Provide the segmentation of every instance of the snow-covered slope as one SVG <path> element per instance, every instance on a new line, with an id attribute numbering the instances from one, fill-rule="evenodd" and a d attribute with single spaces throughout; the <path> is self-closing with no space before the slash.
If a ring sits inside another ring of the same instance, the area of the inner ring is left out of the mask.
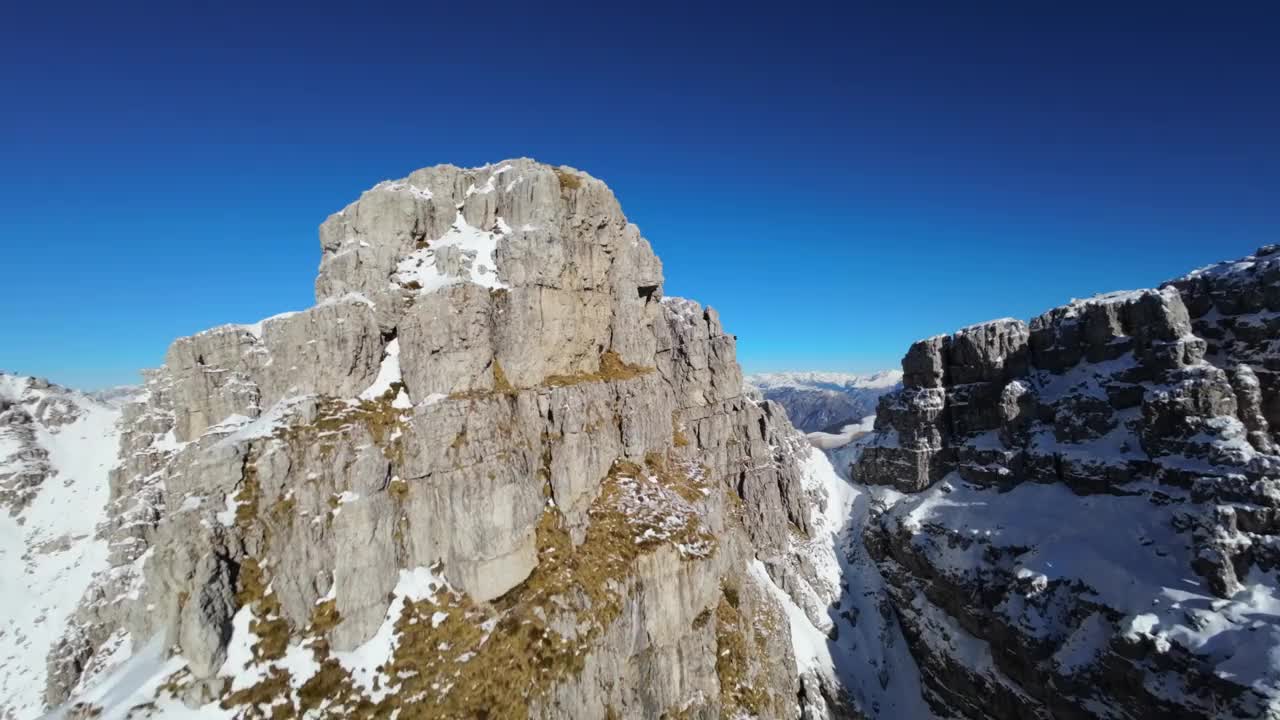
<path id="1" fill-rule="evenodd" d="M 94 573 L 107 567 L 108 547 L 95 530 L 104 517 L 109 496 L 108 471 L 117 463 L 119 408 L 86 395 L 31 378 L 0 374 L 0 569 L 0 708 L 0 717 L 11 720 L 39 717 L 44 712 L 47 655 L 58 641 Z"/>
<path id="2" fill-rule="evenodd" d="M 807 685 L 802 707 L 808 717 L 856 717 L 928 720 L 934 717 L 923 697 L 919 672 L 891 608 L 884 581 L 861 540 L 868 520 L 869 496 L 866 488 L 841 477 L 821 449 L 807 448 L 799 453 L 803 487 L 810 502 L 809 536 L 792 549 L 803 568 L 790 579 L 790 593 L 775 584 L 763 563 L 757 560 L 751 571 L 761 584 L 770 588 L 787 613 L 798 669 Z M 821 688 L 821 693 L 806 692 L 811 687 Z"/>
<path id="3" fill-rule="evenodd" d="M 844 426 L 857 423 L 874 414 L 878 400 L 883 395 L 900 387 L 902 378 L 901 370 L 887 370 L 868 375 L 827 372 L 786 372 L 754 374 L 746 377 L 747 383 L 758 389 L 765 398 L 779 403 L 785 408 L 793 425 L 805 432 L 842 433 Z"/>

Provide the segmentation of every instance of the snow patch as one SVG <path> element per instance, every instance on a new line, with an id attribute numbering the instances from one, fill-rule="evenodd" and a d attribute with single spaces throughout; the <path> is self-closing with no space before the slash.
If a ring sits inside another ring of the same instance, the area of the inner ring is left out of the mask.
<path id="1" fill-rule="evenodd" d="M 508 288 L 497 275 L 495 255 L 498 242 L 507 235 L 503 232 L 487 231 L 471 226 L 459 211 L 452 226 L 441 238 L 428 242 L 427 246 L 415 250 L 398 263 L 394 278 L 403 286 L 414 287 L 423 293 L 430 292 L 462 282 L 469 282 L 493 289 Z M 506 227 L 505 223 L 499 222 L 498 229 Z"/>
<path id="2" fill-rule="evenodd" d="M 846 446 L 851 442 L 872 432 L 874 428 L 876 416 L 873 414 L 865 417 L 856 423 L 844 425 L 839 433 L 814 432 L 807 434 L 807 438 L 814 447 L 823 450 L 832 450 Z"/>
<path id="3" fill-rule="evenodd" d="M 392 388 L 394 384 L 402 382 L 401 367 L 399 358 L 400 350 L 398 338 L 394 338 L 388 343 L 384 350 L 384 356 L 379 368 L 378 374 L 371 385 L 358 396 L 363 400 L 374 400 L 381 397 Z"/>
<path id="4" fill-rule="evenodd" d="M 416 186 L 403 180 L 393 181 L 388 180 L 380 183 L 372 189 L 390 192 L 399 192 L 406 193 L 419 200 L 426 201 L 431 200 L 433 196 L 430 190 Z"/>
<path id="5" fill-rule="evenodd" d="M 428 567 L 418 567 L 408 570 L 400 570 L 398 581 L 393 591 L 393 598 L 382 623 L 372 637 L 362 645 L 349 652 L 336 652 L 332 655 L 350 674 L 353 680 L 374 703 L 380 701 L 390 690 L 392 684 L 389 676 L 380 668 L 391 659 L 399 642 L 399 636 L 395 627 L 403 612 L 406 599 L 411 601 L 434 600 L 437 593 L 448 589 L 447 583 Z"/>

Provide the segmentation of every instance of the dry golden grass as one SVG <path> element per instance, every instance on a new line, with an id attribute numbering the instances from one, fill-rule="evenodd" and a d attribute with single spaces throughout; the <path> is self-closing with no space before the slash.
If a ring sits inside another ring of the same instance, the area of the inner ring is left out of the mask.
<path id="1" fill-rule="evenodd" d="M 259 639 L 251 648 L 254 659 L 262 662 L 283 658 L 291 633 L 291 626 L 280 616 L 280 605 L 274 593 L 268 592 L 269 585 L 262 567 L 257 559 L 250 557 L 242 562 L 237 579 L 237 605 L 251 607 L 254 617 L 250 624 L 250 629 Z"/>
<path id="2" fill-rule="evenodd" d="M 338 625 L 341 620 L 340 614 L 336 607 L 336 600 L 331 599 L 318 603 L 313 612 L 310 629 L 312 633 L 324 634 Z"/>
<path id="3" fill-rule="evenodd" d="M 556 168 L 555 171 L 557 177 L 562 191 L 575 190 L 582 187 L 582 181 L 581 177 L 562 168 Z"/>
<path id="4" fill-rule="evenodd" d="M 286 701 L 287 705 L 277 706 L 267 713 L 261 711 L 261 706 L 269 706 L 283 698 L 287 698 L 290 692 L 290 673 L 272 666 L 267 672 L 265 679 L 250 687 L 230 693 L 219 703 L 223 709 L 242 708 L 242 713 L 245 717 L 258 718 L 293 718 L 298 716 L 292 710 L 292 701 Z"/>
<path id="5" fill-rule="evenodd" d="M 545 379 L 543 384 L 552 387 L 560 387 L 582 383 L 593 382 L 629 380 L 654 371 L 655 369 L 630 365 L 622 361 L 619 355 L 611 350 L 603 353 L 600 358 L 598 369 L 595 373 L 581 373 L 573 375 L 552 375 Z"/>
<path id="6" fill-rule="evenodd" d="M 690 440 L 686 432 L 686 428 L 679 416 L 679 412 L 673 410 L 671 414 L 671 421 L 673 433 L 672 442 L 672 446 L 676 448 L 683 448 L 690 446 Z"/>
<path id="7" fill-rule="evenodd" d="M 234 520 L 236 526 L 243 531 L 258 521 L 258 508 L 260 496 L 260 490 L 257 475 L 256 465 L 250 460 L 246 460 L 242 470 L 242 475 L 239 489 L 234 499 L 237 503 Z"/>
<path id="8" fill-rule="evenodd" d="M 387 489 L 389 494 L 394 498 L 398 500 L 404 500 L 407 496 L 409 492 L 409 485 L 407 481 L 397 476 L 389 483 Z"/>
<path id="9" fill-rule="evenodd" d="M 309 712 L 323 716 L 382 720 L 393 716 L 420 718 L 528 718 L 529 706 L 557 684 L 580 673 L 597 639 L 621 616 L 625 592 L 639 557 L 665 544 L 691 539 L 704 531 L 694 522 L 667 539 L 639 541 L 651 527 L 628 511 L 628 484 L 649 476 L 676 496 L 702 497 L 696 481 L 671 460 L 655 453 L 642 466 L 618 461 L 601 483 L 600 494 L 589 510 L 590 523 L 583 543 L 575 548 L 560 513 L 552 506 L 545 511 L 535 531 L 539 563 L 524 582 L 492 603 L 478 604 L 466 596 L 442 588 L 434 598 L 405 602 L 395 623 L 398 639 L 393 657 L 379 669 L 390 692 L 376 704 L 364 696 L 343 667 L 332 658 L 325 634 L 341 621 L 332 599 L 317 605 L 308 628 L 293 639 L 310 648 L 321 669 L 294 692 L 288 674 L 273 668 L 258 685 L 227 696 L 223 707 L 242 709 L 244 716 L 286 720 Z M 255 659 L 265 662 L 282 656 L 289 638 L 258 563 L 250 558 L 242 571 L 238 600 L 255 608 Z M 555 627 L 576 627 L 574 637 L 562 636 Z M 712 614 L 700 618 L 704 627 Z"/>
<path id="10" fill-rule="evenodd" d="M 508 380 L 502 367 L 499 361 L 495 357 L 493 364 L 494 392 L 499 394 L 512 395 L 516 394 L 516 390 Z"/>
<path id="11" fill-rule="evenodd" d="M 735 716 L 741 711 L 751 717 L 760 717 L 769 704 L 770 699 L 768 693 L 756 684 L 749 675 L 750 659 L 764 657 L 763 643 L 756 637 L 750 625 L 739 611 L 737 591 L 726 587 L 715 612 L 717 651 L 716 670 L 720 685 L 722 713 Z"/>
<path id="12" fill-rule="evenodd" d="M 272 437 L 283 440 L 299 450 L 318 446 L 322 457 L 329 457 L 341 443 L 348 439 L 350 431 L 358 426 L 363 426 L 388 459 L 398 463 L 403 457 L 403 446 L 401 439 L 406 430 L 411 411 L 394 407 L 393 402 L 404 385 L 397 381 L 382 396 L 371 400 L 362 400 L 357 403 L 328 397 L 319 398 L 315 420 L 308 424 L 293 424 L 277 429 Z"/>
<path id="13" fill-rule="evenodd" d="M 654 368 L 643 367 L 626 364 L 614 351 L 606 351 L 600 356 L 598 368 L 595 372 L 566 375 L 562 374 L 548 376 L 541 383 L 541 387 L 562 387 L 584 383 L 628 380 L 653 372 Z M 447 397 L 451 400 L 477 400 L 499 395 L 516 396 L 525 388 L 516 387 L 508 380 L 500 363 L 495 359 L 492 364 L 493 382 L 493 390 L 472 389 L 454 392 Z"/>

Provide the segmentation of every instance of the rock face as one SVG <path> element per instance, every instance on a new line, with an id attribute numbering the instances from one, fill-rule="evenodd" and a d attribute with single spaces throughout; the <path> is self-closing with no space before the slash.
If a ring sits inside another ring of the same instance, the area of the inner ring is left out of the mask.
<path id="1" fill-rule="evenodd" d="M 1273 430 L 1280 417 L 1280 252 L 1270 246 L 1243 260 L 1205 268 L 1153 290 L 1104 295 L 1051 310 L 1028 324 L 1004 319 L 915 343 L 903 360 L 904 388 L 880 401 L 876 430 L 850 471 L 859 482 L 883 485 L 864 540 L 882 570 L 935 711 L 964 718 L 1201 717 L 1230 718 L 1280 717 L 1280 632 L 1276 550 L 1280 528 L 1280 459 Z"/>
<path id="2" fill-rule="evenodd" d="M 759 390 L 764 397 L 783 406 L 792 424 L 805 433 L 819 432 L 839 433 L 844 426 L 856 423 L 875 414 L 877 403 L 880 397 L 900 387 L 902 375 L 897 371 L 884 371 L 867 375 L 822 372 L 796 372 L 764 373 L 747 376 L 747 382 Z"/>
<path id="3" fill-rule="evenodd" d="M 71 710 L 89 714 L 147 704 L 153 713 L 183 714 L 187 707 L 235 716 L 436 717 L 649 718 L 796 717 L 799 686 L 785 615 L 772 583 L 798 583 L 793 538 L 807 533 L 811 509 L 795 454 L 808 451 L 776 405 L 745 396 L 733 344 L 714 311 L 662 293 L 662 265 L 603 183 L 579 171 L 521 159 L 469 170 L 439 165 L 375 187 L 323 224 L 316 307 L 247 326 L 222 326 L 176 342 L 148 381 L 146 399 L 124 409 L 121 468 L 112 475 L 111 568 L 87 594 L 80 612 L 92 632 L 69 642 L 51 700 L 76 692 Z M 77 671 L 133 649 L 113 682 L 82 692 Z M 764 579 L 748 570 L 754 561 L 769 567 Z M 148 667 L 148 681 L 119 688 Z"/>

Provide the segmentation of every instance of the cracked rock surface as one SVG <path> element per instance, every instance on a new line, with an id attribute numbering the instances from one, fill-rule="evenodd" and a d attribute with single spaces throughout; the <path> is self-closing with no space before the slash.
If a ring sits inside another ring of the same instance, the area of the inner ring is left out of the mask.
<path id="1" fill-rule="evenodd" d="M 1280 625 L 1276 546 L 1280 527 L 1280 464 L 1273 430 L 1280 419 L 1280 253 L 1271 245 L 1249 257 L 1204 268 L 1155 289 L 1104 295 L 1053 309 L 1030 322 L 1000 320 L 917 342 L 903 359 L 904 389 L 881 400 L 874 433 L 848 468 L 852 478 L 880 487 L 864 540 L 882 570 L 935 711 L 963 718 L 1237 718 L 1280 717 Z"/>
<path id="2" fill-rule="evenodd" d="M 785 619 L 776 594 L 747 568 L 758 559 L 782 564 L 810 518 L 795 453 L 807 450 L 778 407 L 745 395 L 733 343 L 714 310 L 662 294 L 662 265 L 604 184 L 581 171 L 519 159 L 473 169 L 437 165 L 376 186 L 323 223 L 315 307 L 248 325 L 227 325 L 176 341 L 147 382 L 147 395 L 123 411 L 121 466 L 112 474 L 111 567 L 86 594 L 79 611 L 92 631 L 70 643 L 49 691 L 52 703 L 73 696 L 65 712 L 90 715 L 131 705 L 140 713 L 262 717 L 454 717 L 631 718 L 796 717 L 799 682 Z M 130 650 L 138 684 L 127 692 L 85 689 L 78 670 Z"/>

